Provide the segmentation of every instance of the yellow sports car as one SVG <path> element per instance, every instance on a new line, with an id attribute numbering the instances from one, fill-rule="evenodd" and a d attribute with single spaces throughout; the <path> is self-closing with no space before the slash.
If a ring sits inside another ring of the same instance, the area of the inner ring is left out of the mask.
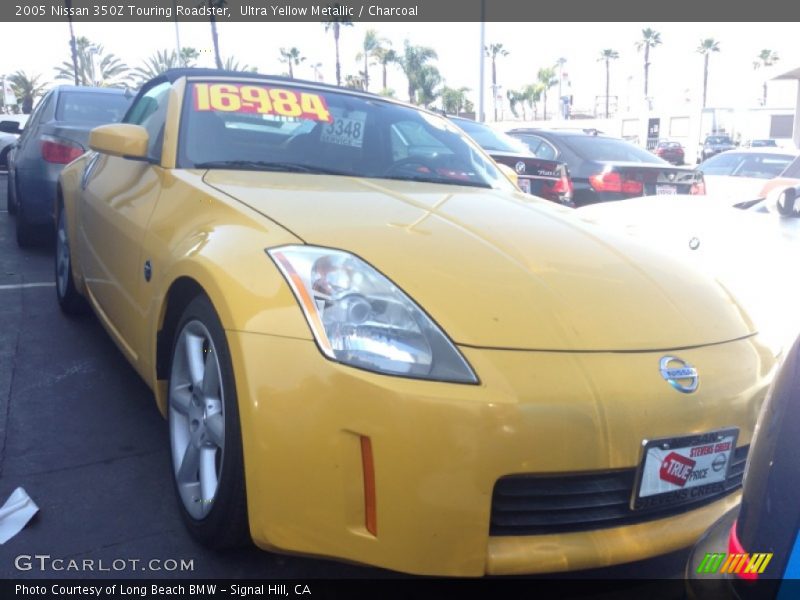
<path id="1" fill-rule="evenodd" d="M 186 524 L 199 541 L 221 548 L 251 539 L 263 549 L 332 557 L 418 574 L 472 575 L 569 571 L 636 560 L 688 546 L 713 522 L 739 501 L 742 472 L 758 409 L 774 370 L 775 356 L 727 290 L 676 262 L 575 217 L 568 210 L 518 192 L 487 155 L 459 129 L 433 113 L 371 94 L 282 78 L 217 71 L 179 69 L 145 83 L 122 123 L 93 129 L 89 151 L 64 169 L 58 190 L 56 271 L 58 302 L 67 314 L 90 306 L 128 360 L 152 389 L 160 409 L 168 419 L 175 488 Z"/>

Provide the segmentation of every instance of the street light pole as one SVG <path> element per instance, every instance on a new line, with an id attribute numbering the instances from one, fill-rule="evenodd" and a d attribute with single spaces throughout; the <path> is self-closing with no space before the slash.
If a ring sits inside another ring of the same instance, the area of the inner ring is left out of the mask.
<path id="1" fill-rule="evenodd" d="M 479 91 L 478 114 L 478 122 L 485 122 L 485 35 L 485 0 L 481 0 L 481 12 L 480 35 L 480 60 Z"/>
<path id="2" fill-rule="evenodd" d="M 182 55 L 180 38 L 179 35 L 178 12 L 177 7 L 177 0 L 173 0 L 175 19 L 175 27 L 176 45 L 177 59 L 180 66 L 185 66 Z"/>

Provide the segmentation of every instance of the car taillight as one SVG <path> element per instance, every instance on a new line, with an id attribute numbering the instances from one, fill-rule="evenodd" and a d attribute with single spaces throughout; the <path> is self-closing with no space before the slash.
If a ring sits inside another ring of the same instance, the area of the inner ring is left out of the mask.
<path id="1" fill-rule="evenodd" d="M 573 194 L 573 186 L 572 182 L 566 174 L 563 174 L 559 180 L 552 185 L 552 191 L 567 200 L 571 199 Z"/>
<path id="2" fill-rule="evenodd" d="M 700 181 L 691 185 L 690 192 L 691 195 L 706 195 L 706 190 L 704 181 Z"/>
<path id="3" fill-rule="evenodd" d="M 51 163 L 66 164 L 80 156 L 84 153 L 83 147 L 76 143 L 66 140 L 47 135 L 41 137 L 41 153 L 44 160 Z"/>
<path id="4" fill-rule="evenodd" d="M 590 185 L 595 191 L 602 192 L 620 192 L 628 194 L 643 194 L 643 182 L 632 179 L 624 179 L 619 173 L 611 171 L 605 171 L 589 177 Z"/>
<path id="5" fill-rule="evenodd" d="M 736 530 L 737 525 L 737 521 L 734 521 L 729 533 L 728 544 L 728 556 L 735 555 L 741 556 L 747 554 L 738 538 Z M 754 572 L 747 572 L 746 565 L 741 568 L 732 569 L 736 576 L 742 579 L 751 581 L 758 579 L 758 573 Z"/>
<path id="6" fill-rule="evenodd" d="M 656 150 L 656 154 L 660 156 L 664 154 L 665 153 L 665 149 L 661 148 L 659 148 Z"/>

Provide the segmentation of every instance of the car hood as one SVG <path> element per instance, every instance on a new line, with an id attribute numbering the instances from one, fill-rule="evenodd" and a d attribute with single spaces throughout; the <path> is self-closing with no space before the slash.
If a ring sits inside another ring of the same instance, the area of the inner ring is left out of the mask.
<path id="1" fill-rule="evenodd" d="M 348 250 L 372 264 L 421 305 L 456 343 L 481 347 L 570 351 L 624 351 L 669 349 L 723 342 L 754 333 L 753 324 L 727 291 L 702 275 L 625 237 L 584 221 L 552 203 L 488 189 L 389 180 L 256 172 L 208 171 L 203 181 L 277 222 L 309 244 Z"/>

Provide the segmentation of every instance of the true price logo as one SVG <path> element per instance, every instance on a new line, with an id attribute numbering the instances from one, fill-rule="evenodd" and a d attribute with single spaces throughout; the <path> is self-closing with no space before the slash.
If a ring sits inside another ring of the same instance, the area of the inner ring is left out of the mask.
<path id="1" fill-rule="evenodd" d="M 672 452 L 663 459 L 660 469 L 660 478 L 665 481 L 683 487 L 688 480 L 697 462 L 675 452 Z"/>

